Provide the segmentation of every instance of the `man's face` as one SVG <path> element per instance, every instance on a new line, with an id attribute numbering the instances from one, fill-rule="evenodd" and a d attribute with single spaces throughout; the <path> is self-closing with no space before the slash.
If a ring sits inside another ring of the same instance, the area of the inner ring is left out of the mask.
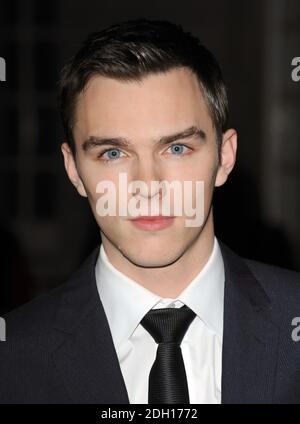
<path id="1" fill-rule="evenodd" d="M 147 184 L 150 192 L 127 193 L 128 202 L 135 195 L 145 205 L 153 201 L 154 195 L 161 206 L 161 193 L 150 191 L 151 181 L 180 181 L 183 188 L 185 180 L 193 183 L 192 206 L 196 207 L 196 181 L 204 181 L 204 225 L 209 212 L 214 186 L 223 184 L 226 179 L 226 173 L 218 164 L 217 148 L 214 128 L 195 75 L 187 69 L 179 68 L 168 72 L 149 76 L 138 82 L 125 82 L 100 76 L 92 77 L 82 93 L 78 96 L 73 133 L 76 145 L 76 163 L 68 148 L 63 149 L 67 171 L 71 180 L 81 195 L 87 196 L 96 220 L 100 228 L 104 245 L 117 250 L 136 265 L 146 267 L 159 267 L 168 265 L 178 260 L 201 235 L 204 226 L 187 227 L 184 209 L 182 216 L 176 216 L 167 228 L 147 230 L 137 227 L 128 216 L 118 216 L 119 180 L 120 172 L 126 175 L 128 184 L 139 179 Z M 110 181 L 116 186 L 117 216 L 99 216 L 96 206 L 101 194 L 96 192 L 97 184 L 105 179 Z M 103 139 L 126 140 L 126 145 L 111 144 L 99 145 L 87 141 Z M 181 133 L 188 130 L 183 136 L 172 141 L 169 137 L 165 145 L 166 137 Z M 174 215 L 174 195 L 171 196 L 170 215 Z"/>

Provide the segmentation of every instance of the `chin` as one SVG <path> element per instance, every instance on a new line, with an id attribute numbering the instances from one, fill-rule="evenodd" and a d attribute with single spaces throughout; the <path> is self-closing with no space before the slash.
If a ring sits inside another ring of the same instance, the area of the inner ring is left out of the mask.
<path id="1" fill-rule="evenodd" d="M 123 251 L 123 254 L 130 262 L 139 267 L 150 268 L 159 268 L 168 266 L 172 264 L 177 261 L 181 257 L 180 253 L 170 252 L 170 250 L 166 250 L 166 253 L 164 254 L 161 249 L 149 250 L 148 249 L 141 251 L 143 250 L 133 252 L 129 252 Z"/>

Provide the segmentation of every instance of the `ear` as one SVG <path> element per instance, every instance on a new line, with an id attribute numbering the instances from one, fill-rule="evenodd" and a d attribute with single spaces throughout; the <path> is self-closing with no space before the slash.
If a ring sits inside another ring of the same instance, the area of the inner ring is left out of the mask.
<path id="1" fill-rule="evenodd" d="M 72 152 L 68 144 L 68 143 L 65 142 L 61 144 L 61 150 L 63 154 L 64 159 L 64 163 L 65 169 L 69 178 L 71 182 L 75 187 L 80 195 L 84 197 L 87 197 L 86 191 L 82 182 L 78 174 L 75 160 Z"/>
<path id="2" fill-rule="evenodd" d="M 223 135 L 222 139 L 222 143 L 220 153 L 220 160 L 221 162 L 218 169 L 215 182 L 215 187 L 223 185 L 226 181 L 235 164 L 236 159 L 237 143 L 237 132 L 233 129 L 228 129 Z"/>

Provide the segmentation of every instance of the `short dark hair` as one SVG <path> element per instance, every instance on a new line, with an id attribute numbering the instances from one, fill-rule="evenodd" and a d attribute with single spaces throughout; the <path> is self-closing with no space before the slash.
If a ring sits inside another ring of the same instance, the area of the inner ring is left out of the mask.
<path id="1" fill-rule="evenodd" d="M 218 62 L 210 51 L 199 42 L 198 38 L 183 30 L 181 26 L 167 21 L 156 20 L 141 19 L 125 21 L 89 35 L 78 52 L 72 57 L 62 70 L 58 86 L 58 101 L 64 129 L 67 141 L 75 156 L 76 152 L 72 129 L 74 120 L 77 96 L 84 88 L 90 78 L 95 75 L 100 75 L 126 81 L 139 80 L 150 74 L 165 72 L 175 68 L 184 67 L 191 69 L 197 77 L 216 132 L 216 138 L 219 150 L 223 133 L 226 129 L 228 118 L 228 106 L 227 91 Z"/>

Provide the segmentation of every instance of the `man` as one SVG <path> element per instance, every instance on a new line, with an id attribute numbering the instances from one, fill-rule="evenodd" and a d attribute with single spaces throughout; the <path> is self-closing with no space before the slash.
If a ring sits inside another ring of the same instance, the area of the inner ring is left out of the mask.
<path id="1" fill-rule="evenodd" d="M 213 55 L 194 37 L 172 23 L 142 19 L 116 25 L 90 36 L 80 50 L 64 68 L 60 82 L 60 104 L 66 138 L 61 148 L 68 177 L 80 195 L 87 198 L 99 227 L 102 240 L 80 268 L 65 284 L 6 315 L 7 340 L 0 345 L 1 382 L 0 397 L 2 403 L 277 403 L 300 402 L 300 345 L 297 341 L 297 328 L 291 323 L 300 313 L 300 279 L 297 273 L 239 257 L 214 236 L 212 199 L 214 188 L 225 183 L 235 164 L 237 144 L 236 130 L 227 127 L 227 95 L 220 69 Z M 175 197 L 186 181 L 192 183 L 192 190 L 182 203 L 192 203 L 194 212 L 202 211 L 201 219 L 193 226 L 186 208 L 179 214 L 180 199 Z M 164 186 L 151 185 L 155 182 L 179 183 L 168 199 L 168 214 L 144 212 L 148 206 L 161 207 L 166 198 Z M 126 194 L 120 179 L 121 174 L 132 185 Z M 105 203 L 112 205 L 112 213 L 104 214 Z M 126 214 L 120 214 L 120 208 L 130 204 Z M 111 192 L 102 190 L 103 181 Z"/>

